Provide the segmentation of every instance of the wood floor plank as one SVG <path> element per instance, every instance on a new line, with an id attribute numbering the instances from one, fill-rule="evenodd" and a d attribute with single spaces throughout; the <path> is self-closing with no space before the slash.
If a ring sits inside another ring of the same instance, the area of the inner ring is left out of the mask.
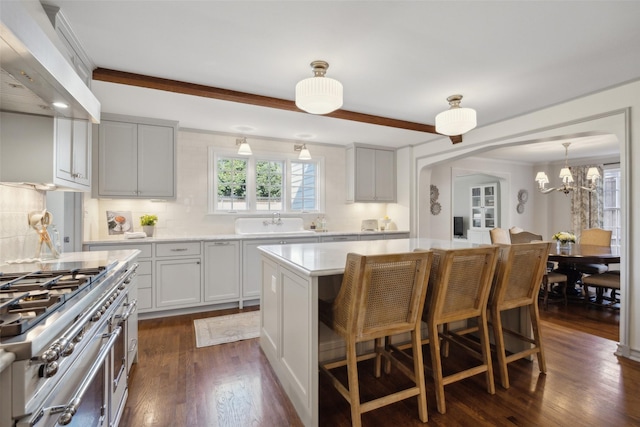
<path id="1" fill-rule="evenodd" d="M 543 341 L 547 359 L 547 375 L 540 374 L 536 361 L 522 360 L 509 364 L 510 389 L 506 390 L 497 385 L 495 395 L 487 394 L 482 374 L 447 386 L 446 385 L 447 414 L 437 413 L 432 379 L 427 375 L 429 426 L 547 426 L 564 425 L 587 426 L 640 426 L 640 364 L 614 356 L 617 344 L 619 313 L 610 309 L 571 304 L 567 307 L 558 305 L 541 312 Z M 213 312 L 140 321 L 139 362 L 133 367 L 128 398 L 121 427 L 170 426 L 298 426 L 302 425 L 255 339 L 201 348 L 195 348 L 194 319 L 234 313 L 240 310 Z M 425 426 L 419 421 L 416 399 L 409 399 L 362 415 L 363 426 Z M 324 376 L 320 374 L 320 425 L 338 427 L 351 425 L 349 406 Z M 406 386 L 406 379 L 402 374 L 374 378 L 372 360 L 360 365 L 361 390 L 365 399 Z M 463 366 L 466 359 L 454 352 L 444 361 L 449 368 Z M 430 363 L 427 350 L 424 362 Z"/>

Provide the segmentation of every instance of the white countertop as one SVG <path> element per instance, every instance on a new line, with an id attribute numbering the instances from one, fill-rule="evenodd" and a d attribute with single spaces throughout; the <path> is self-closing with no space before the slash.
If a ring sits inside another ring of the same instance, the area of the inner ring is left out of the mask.
<path id="1" fill-rule="evenodd" d="M 299 244 L 258 246 L 258 249 L 267 255 L 271 256 L 305 274 L 312 276 L 323 276 L 343 273 L 347 254 L 351 252 L 367 255 L 385 254 L 405 252 L 409 252 L 419 248 L 424 249 L 436 248 L 447 249 L 468 248 L 478 246 L 465 240 L 453 240 L 419 239 L 404 239 L 361 241 Z"/>
<path id="2" fill-rule="evenodd" d="M 273 238 L 315 237 L 334 236 L 363 235 L 378 235 L 382 236 L 386 235 L 401 234 L 408 233 L 408 230 L 390 230 L 388 231 L 357 231 L 353 232 L 343 231 L 318 231 L 312 232 L 306 231 L 298 233 L 293 232 L 281 234 L 282 233 L 238 234 L 220 234 L 189 236 L 166 236 L 146 238 L 125 239 L 123 235 L 114 235 L 104 239 L 84 241 L 83 245 L 100 244 L 121 244 L 156 243 L 154 242 L 163 243 L 193 241 L 209 241 L 232 240 L 243 240 Z"/>
<path id="3" fill-rule="evenodd" d="M 62 270 L 71 270 L 77 268 L 89 268 L 101 266 L 106 266 L 118 261 L 127 262 L 133 257 L 138 255 L 140 251 L 136 250 L 111 250 L 107 251 L 96 251 L 74 252 L 62 253 L 59 258 L 26 263 L 6 263 L 0 264 L 0 272 L 6 273 Z"/>

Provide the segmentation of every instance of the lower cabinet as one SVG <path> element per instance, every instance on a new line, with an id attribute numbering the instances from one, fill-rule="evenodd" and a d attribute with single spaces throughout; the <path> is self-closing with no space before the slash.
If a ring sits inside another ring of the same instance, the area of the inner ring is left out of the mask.
<path id="1" fill-rule="evenodd" d="M 204 250 L 204 302 L 220 302 L 237 301 L 240 296 L 240 241 L 220 241 L 205 243 Z"/>
<path id="2" fill-rule="evenodd" d="M 201 302 L 201 259 L 174 259 L 168 260 L 156 261 L 156 308 L 188 306 Z"/>

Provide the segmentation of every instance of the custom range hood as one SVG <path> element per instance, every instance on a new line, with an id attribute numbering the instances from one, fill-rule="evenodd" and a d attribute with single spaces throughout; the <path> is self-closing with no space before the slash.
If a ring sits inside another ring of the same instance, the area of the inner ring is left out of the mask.
<path id="1" fill-rule="evenodd" d="M 31 0 L 0 1 L 0 62 L 3 78 L 3 85 L 0 89 L 0 111 L 9 111 L 89 120 L 94 123 L 100 123 L 100 103 L 63 55 L 55 40 L 57 36 L 40 2 Z M 53 102 L 62 102 L 69 106 L 65 109 L 54 109 Z"/>

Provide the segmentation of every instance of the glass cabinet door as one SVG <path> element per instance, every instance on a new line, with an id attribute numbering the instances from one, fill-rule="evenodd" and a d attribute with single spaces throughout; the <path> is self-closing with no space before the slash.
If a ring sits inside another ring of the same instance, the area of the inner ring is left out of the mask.
<path id="1" fill-rule="evenodd" d="M 475 187 L 471 187 L 471 228 L 485 228 L 490 229 L 498 226 L 497 217 L 497 206 L 498 204 L 496 188 L 498 187 L 494 184 Z"/>

